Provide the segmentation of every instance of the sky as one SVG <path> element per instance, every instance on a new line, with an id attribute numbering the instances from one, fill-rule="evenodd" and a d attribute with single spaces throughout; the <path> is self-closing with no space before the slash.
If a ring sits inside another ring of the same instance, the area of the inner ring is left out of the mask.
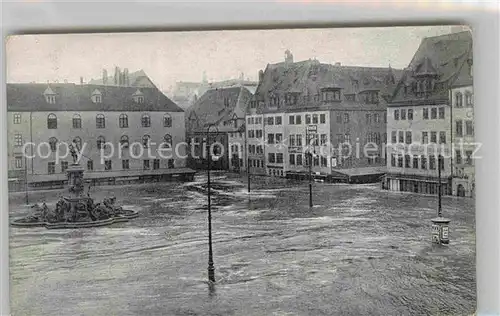
<path id="1" fill-rule="evenodd" d="M 102 69 L 108 69 L 108 75 L 113 75 L 115 66 L 126 68 L 131 72 L 142 69 L 162 91 L 169 91 L 177 81 L 201 81 L 204 70 L 209 81 L 215 81 L 236 78 L 243 72 L 246 79 L 257 80 L 259 69 L 264 70 L 268 63 L 283 62 L 285 50 L 290 49 L 296 61 L 316 58 L 323 63 L 334 63 L 339 62 L 344 65 L 403 68 L 407 66 L 421 41 L 425 37 L 450 33 L 453 26 L 422 26 L 414 27 L 300 29 L 264 30 L 210 31 L 130 33 L 62 34 L 24 35 L 8 37 L 6 46 L 7 82 L 13 83 L 24 82 L 70 82 L 79 83 L 81 76 L 85 82 L 102 77 Z"/>

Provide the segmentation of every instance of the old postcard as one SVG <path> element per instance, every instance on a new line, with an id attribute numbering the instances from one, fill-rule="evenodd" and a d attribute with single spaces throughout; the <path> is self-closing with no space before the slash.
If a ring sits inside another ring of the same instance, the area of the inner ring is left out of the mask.
<path id="1" fill-rule="evenodd" d="M 472 33 L 468 26 L 445 26 L 290 29 L 91 34 L 21 35 L 7 39 L 7 90 L 11 305 L 13 315 L 472 315 L 476 307 L 475 234 L 475 161 Z"/>

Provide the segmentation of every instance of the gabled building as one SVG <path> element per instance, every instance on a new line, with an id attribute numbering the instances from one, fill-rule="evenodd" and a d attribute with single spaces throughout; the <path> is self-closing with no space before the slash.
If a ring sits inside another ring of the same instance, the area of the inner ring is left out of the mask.
<path id="1" fill-rule="evenodd" d="M 108 77 L 108 73 L 106 69 L 103 69 L 101 79 L 92 79 L 87 83 L 90 85 L 117 86 L 139 87 L 148 88 L 157 88 L 152 81 L 142 69 L 131 73 L 125 67 L 122 71 L 119 67 L 115 67 L 114 71 L 114 75 Z"/>
<path id="2" fill-rule="evenodd" d="M 308 177 L 308 165 L 305 154 L 309 149 L 314 152 L 312 168 L 315 177 L 329 181 L 344 181 L 353 182 L 378 180 L 385 172 L 385 159 L 381 149 L 386 137 L 386 101 L 400 77 L 401 71 L 390 67 L 386 68 L 343 66 L 339 63 L 333 65 L 321 63 L 317 60 L 293 61 L 293 55 L 286 50 L 284 63 L 268 64 L 265 70 L 259 73 L 259 84 L 247 112 L 247 129 L 248 144 L 247 148 L 250 172 L 275 176 L 301 179 Z M 357 146 L 364 147 L 367 143 L 376 144 L 376 152 L 371 151 L 370 157 L 356 153 Z M 349 155 L 349 148 L 353 149 Z"/>
<path id="3" fill-rule="evenodd" d="M 441 180 L 443 191 L 447 194 L 452 194 L 452 167 L 454 150 L 451 145 L 454 141 L 452 127 L 454 123 L 451 93 L 455 93 L 454 88 L 459 79 L 469 77 L 472 65 L 472 37 L 469 31 L 461 32 L 432 37 L 424 38 L 398 84 L 388 105 L 388 116 L 387 132 L 389 139 L 387 167 L 388 171 L 384 185 L 387 189 L 395 191 L 406 191 L 429 194 L 436 194 L 438 190 L 438 168 L 441 168 L 442 176 Z M 442 156 L 442 163 L 438 166 L 439 156 Z"/>
<path id="4" fill-rule="evenodd" d="M 203 169 L 207 168 L 206 161 L 207 156 L 204 153 L 204 144 L 206 144 L 207 132 L 207 128 L 210 123 L 217 127 L 210 130 L 210 143 L 219 142 L 222 147 L 221 158 L 212 164 L 213 168 L 225 170 L 241 171 L 245 169 L 246 164 L 244 160 L 244 147 L 245 115 L 246 109 L 252 95 L 247 88 L 241 87 L 221 88 L 212 89 L 207 91 L 190 107 L 186 111 L 186 137 L 191 146 L 191 152 L 189 153 L 188 164 L 191 168 Z"/>
<path id="5" fill-rule="evenodd" d="M 112 182 L 168 178 L 176 174 L 182 174 L 192 172 L 185 168 L 184 147 L 180 146 L 178 154 L 173 150 L 170 158 L 161 158 L 156 152 L 160 145 L 167 142 L 174 148 L 185 140 L 184 112 L 155 87 L 141 87 L 87 84 L 77 85 L 72 83 L 56 84 L 7 84 L 8 140 L 9 178 L 27 180 L 30 186 L 61 185 L 66 181 L 66 168 L 73 162 L 70 154 L 58 161 L 55 155 L 64 156 L 66 149 L 61 143 L 71 144 L 75 142 L 83 155 L 79 163 L 85 168 L 85 178 L 98 182 Z M 101 160 L 101 148 L 105 149 L 106 160 Z M 149 148 L 152 152 L 153 159 L 145 154 Z M 28 158 L 22 154 L 27 152 Z"/>

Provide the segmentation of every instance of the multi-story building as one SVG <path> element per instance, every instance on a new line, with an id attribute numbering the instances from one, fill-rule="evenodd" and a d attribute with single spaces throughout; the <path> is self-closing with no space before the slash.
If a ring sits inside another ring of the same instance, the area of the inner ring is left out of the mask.
<path id="1" fill-rule="evenodd" d="M 242 171 L 246 168 L 244 148 L 245 148 L 245 114 L 246 108 L 252 95 L 250 91 L 244 87 L 241 86 L 237 87 L 212 89 L 207 91 L 190 107 L 186 111 L 186 136 L 190 144 L 190 148 L 188 162 L 188 166 L 198 169 L 205 169 L 207 166 L 207 152 L 206 147 L 207 135 L 210 135 L 209 140 L 210 145 L 218 142 L 219 146 L 214 146 L 214 150 L 223 150 L 217 153 L 222 157 L 216 161 L 212 162 L 212 168 L 216 169 L 236 171 Z M 208 131 L 209 124 L 214 126 Z"/>
<path id="2" fill-rule="evenodd" d="M 247 111 L 248 159 L 251 173 L 302 179 L 308 177 L 309 168 L 305 153 L 309 150 L 314 152 L 311 169 L 315 177 L 329 181 L 347 181 L 352 182 L 377 181 L 385 172 L 385 158 L 381 149 L 386 136 L 386 101 L 402 71 L 390 68 L 360 67 L 324 64 L 316 60 L 294 62 L 292 54 L 286 50 L 284 63 L 268 64 L 265 70 L 259 72 L 259 85 Z M 364 147 L 370 148 L 370 155 L 364 155 Z"/>
<path id="3" fill-rule="evenodd" d="M 8 152 L 10 177 L 28 181 L 30 186 L 61 185 L 66 181 L 66 168 L 73 162 L 64 144 L 76 144 L 82 155 L 79 163 L 86 168 L 85 178 L 101 182 L 110 182 L 144 180 L 148 178 L 169 178 L 178 175 L 191 177 L 194 171 L 185 168 L 186 145 L 181 146 L 185 139 L 184 112 L 156 88 L 109 85 L 101 85 L 64 83 L 42 84 L 32 83 L 28 84 L 7 84 L 7 100 L 9 127 Z M 166 143 L 170 144 L 172 149 L 170 153 L 164 148 L 161 157 L 158 151 Z M 56 157 L 67 156 L 60 160 Z"/>
<path id="4" fill-rule="evenodd" d="M 472 75 L 472 54 L 470 54 L 469 64 L 465 65 L 470 71 L 470 73 L 462 73 L 460 77 L 453 84 L 450 89 L 451 107 L 451 121 L 452 143 L 454 146 L 454 159 L 451 160 L 452 180 L 452 194 L 458 196 L 474 197 L 475 193 L 475 172 L 473 155 L 477 148 L 474 139 L 474 111 Z"/>
<path id="5" fill-rule="evenodd" d="M 428 194 L 437 194 L 439 181 L 438 176 L 440 167 L 442 189 L 444 194 L 452 194 L 452 158 L 453 152 L 452 113 L 450 89 L 459 78 L 469 75 L 472 67 L 472 58 L 470 54 L 472 47 L 472 39 L 469 31 L 424 38 L 409 65 L 405 70 L 388 105 L 388 116 L 387 132 L 389 144 L 387 148 L 387 167 L 388 171 L 383 187 L 395 191 L 407 191 Z M 440 166 L 438 160 L 442 157 Z"/>

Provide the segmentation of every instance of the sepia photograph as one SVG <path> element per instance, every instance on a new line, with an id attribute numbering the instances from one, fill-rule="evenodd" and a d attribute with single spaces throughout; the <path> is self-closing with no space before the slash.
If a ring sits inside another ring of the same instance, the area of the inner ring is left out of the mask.
<path id="1" fill-rule="evenodd" d="M 180 315 L 474 315 L 476 308 L 476 256 L 475 163 L 481 158 L 474 134 L 473 31 L 466 25 L 308 28 L 113 33 L 35 34 L 9 36 L 6 40 L 7 153 L 8 171 L 10 306 L 12 315 Z"/>

